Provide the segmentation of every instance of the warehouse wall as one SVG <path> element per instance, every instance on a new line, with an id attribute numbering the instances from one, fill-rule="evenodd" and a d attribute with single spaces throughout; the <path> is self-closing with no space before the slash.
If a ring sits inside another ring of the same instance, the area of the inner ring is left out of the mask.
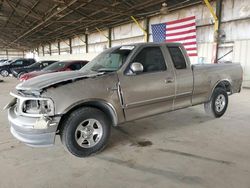
<path id="1" fill-rule="evenodd" d="M 242 64 L 244 74 L 243 77 L 244 79 L 243 86 L 246 87 L 250 88 L 250 40 L 238 40 L 240 41 L 235 41 L 234 46 L 233 58 L 234 62 L 238 62 Z"/>
<path id="2" fill-rule="evenodd" d="M 3 50 L 0 49 L 0 59 L 8 59 L 23 58 L 25 55 L 26 54 L 22 51 L 17 50 L 13 49 Z"/>
<path id="3" fill-rule="evenodd" d="M 37 56 L 37 58 L 35 59 L 42 60 L 59 60 L 57 61 L 66 60 L 89 60 L 89 61 L 93 59 L 97 54 L 98 56 L 98 53 L 80 53 L 78 54 L 68 54 L 56 55 L 48 56 L 50 55 L 42 56 Z"/>
<path id="4" fill-rule="evenodd" d="M 243 86 L 250 87 L 250 63 L 249 59 L 250 49 L 250 0 L 228 0 L 223 3 L 222 22 L 223 22 L 221 28 L 226 34 L 226 40 L 224 45 L 225 47 L 221 46 L 220 52 L 224 51 L 224 52 L 228 51 L 232 49 L 234 51 L 227 58 L 227 60 L 231 60 L 242 64 L 244 72 L 244 79 Z"/>
<path id="5" fill-rule="evenodd" d="M 250 0 L 223 0 L 222 13 L 221 33 L 225 35 L 219 47 L 219 57 L 221 57 L 232 50 L 233 51 L 219 61 L 233 61 L 241 63 L 244 69 L 244 85 L 246 86 L 250 81 L 250 72 L 249 68 L 250 62 L 246 62 L 246 58 L 250 51 L 250 50 L 246 48 L 249 43 L 250 37 Z M 153 24 L 160 23 L 172 20 L 179 19 L 194 15 L 196 16 L 197 24 L 198 58 L 191 59 L 192 63 L 212 63 L 212 52 L 214 49 L 213 45 L 214 37 L 214 24 L 213 19 L 209 11 L 205 5 L 201 4 L 196 6 L 186 8 L 178 11 L 172 12 L 167 15 L 160 15 L 149 18 L 149 25 Z M 44 45 L 44 57 L 42 47 L 39 47 L 39 59 L 57 59 L 61 60 L 66 59 L 85 59 L 90 60 L 99 53 L 108 47 L 108 39 L 104 36 L 108 36 L 108 30 L 103 30 L 102 34 L 98 32 L 92 33 L 88 36 L 88 53 L 86 53 L 85 36 L 83 35 L 74 37 L 71 41 L 72 43 L 72 54 L 70 54 L 69 41 L 68 39 L 60 42 L 60 56 L 58 50 L 58 42 L 52 43 L 51 45 L 51 56 L 49 52 L 49 45 Z M 111 37 L 112 41 L 111 46 L 114 46 L 144 41 L 144 36 L 142 31 L 135 23 L 131 22 L 131 23 L 112 28 L 111 33 Z M 150 27 L 149 32 L 149 41 L 152 42 L 152 32 Z M 140 24 L 145 26 L 145 20 L 141 20 Z M 212 5 L 215 7 L 215 1 Z M 244 50 L 238 50 L 240 49 L 246 49 Z M 240 52 L 240 56 L 238 52 Z"/>

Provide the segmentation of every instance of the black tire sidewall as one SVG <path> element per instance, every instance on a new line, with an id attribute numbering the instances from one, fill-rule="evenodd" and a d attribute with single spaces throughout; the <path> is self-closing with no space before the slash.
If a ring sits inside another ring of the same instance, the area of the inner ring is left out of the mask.
<path id="1" fill-rule="evenodd" d="M 19 78 L 27 72 L 22 72 L 18 74 L 17 77 L 19 79 L 21 79 Z"/>
<path id="2" fill-rule="evenodd" d="M 81 108 L 71 113 L 64 126 L 62 131 L 61 138 L 63 143 L 69 152 L 78 157 L 86 157 L 90 155 L 94 154 L 100 151 L 106 146 L 110 133 L 110 125 L 108 119 L 105 114 L 101 111 L 97 109 L 93 108 Z M 96 145 L 90 148 L 84 148 L 78 145 L 78 144 L 75 139 L 75 132 L 79 124 L 83 121 L 87 119 L 91 119 L 92 118 L 97 120 L 101 123 L 103 131 L 102 137 Z"/>
<path id="3" fill-rule="evenodd" d="M 212 101 L 212 105 L 211 103 L 212 107 L 211 105 L 213 112 L 214 116 L 217 117 L 217 118 L 222 116 L 226 112 L 228 105 L 228 96 L 226 91 L 224 90 L 226 89 L 220 88 L 216 88 L 214 91 Z M 224 95 L 226 101 L 225 101 L 226 103 L 224 109 L 220 112 L 217 111 L 215 105 L 216 100 L 219 95 L 222 95 L 220 94 Z"/>
<path id="4" fill-rule="evenodd" d="M 9 75 L 9 71 L 6 69 L 2 69 L 0 72 L 1 76 L 6 77 L 10 76 Z M 6 76 L 2 75 L 2 71 L 7 71 L 8 73 L 8 75 Z"/>

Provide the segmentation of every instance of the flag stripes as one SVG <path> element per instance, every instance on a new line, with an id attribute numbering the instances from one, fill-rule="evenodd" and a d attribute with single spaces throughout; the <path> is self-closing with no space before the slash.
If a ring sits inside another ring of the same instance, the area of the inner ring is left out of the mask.
<path id="1" fill-rule="evenodd" d="M 197 52 L 196 31 L 196 27 L 195 16 L 191 16 L 193 17 L 189 17 L 173 21 L 170 21 L 165 23 L 152 25 L 152 29 L 153 39 L 154 42 L 169 42 L 182 43 L 187 51 L 188 55 L 191 57 L 198 56 Z"/>

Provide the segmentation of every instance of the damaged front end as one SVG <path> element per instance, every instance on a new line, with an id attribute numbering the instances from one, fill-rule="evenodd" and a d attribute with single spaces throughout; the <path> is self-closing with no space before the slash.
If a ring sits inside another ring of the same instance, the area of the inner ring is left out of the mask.
<path id="1" fill-rule="evenodd" d="M 55 116 L 55 109 L 53 100 L 49 98 L 44 98 L 40 96 L 39 92 L 31 92 L 25 93 L 25 91 L 20 91 L 17 93 L 9 93 L 15 98 L 4 108 L 8 109 L 8 117 L 11 127 L 11 134 L 19 140 L 29 145 L 38 147 L 39 146 L 44 146 L 53 145 L 54 143 L 57 127 L 60 120 L 60 116 Z"/>
<path id="2" fill-rule="evenodd" d="M 102 75 L 105 73 L 89 74 L 87 75 L 79 71 L 70 71 L 68 72 L 51 73 L 47 75 L 42 75 L 31 79 L 21 83 L 16 86 L 16 91 L 10 94 L 15 98 L 5 107 L 8 109 L 8 117 L 11 127 L 11 133 L 19 140 L 31 146 L 44 146 L 53 145 L 57 131 L 58 125 L 65 109 L 79 100 L 82 100 L 82 93 L 75 90 L 74 97 L 68 97 L 72 95 L 72 91 L 64 88 L 71 84 L 72 86 L 78 81 L 89 78 L 94 78 Z M 63 101 L 61 100 L 67 98 L 68 99 Z M 70 99 L 75 99 L 75 101 Z"/>

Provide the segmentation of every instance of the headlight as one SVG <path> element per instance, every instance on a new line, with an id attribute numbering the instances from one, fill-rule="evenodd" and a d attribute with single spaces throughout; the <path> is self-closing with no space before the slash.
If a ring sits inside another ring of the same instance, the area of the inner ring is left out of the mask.
<path id="1" fill-rule="evenodd" d="M 36 117 L 53 116 L 55 112 L 54 108 L 54 104 L 53 100 L 49 98 L 35 97 L 28 97 L 16 94 L 15 94 L 11 92 L 10 94 L 16 98 L 15 110 L 17 114 L 25 116 Z"/>
<path id="2" fill-rule="evenodd" d="M 52 101 L 48 100 L 27 100 L 23 102 L 22 111 L 23 113 L 32 114 L 36 114 L 49 115 L 53 115 L 53 105 Z"/>

